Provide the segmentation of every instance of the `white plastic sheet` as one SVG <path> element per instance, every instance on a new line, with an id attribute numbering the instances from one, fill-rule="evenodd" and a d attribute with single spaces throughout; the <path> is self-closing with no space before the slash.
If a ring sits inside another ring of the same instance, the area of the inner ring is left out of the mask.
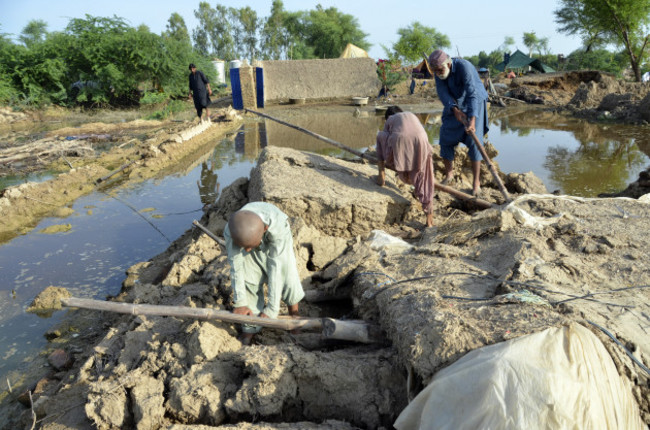
<path id="1" fill-rule="evenodd" d="M 627 382 L 620 377 L 610 356 L 600 340 L 589 330 L 577 323 L 567 327 L 555 328 L 475 350 L 436 374 L 431 382 L 407 407 L 400 415 L 394 425 L 398 430 L 425 429 L 447 429 L 451 430 L 474 429 L 645 429 L 638 408 Z"/>

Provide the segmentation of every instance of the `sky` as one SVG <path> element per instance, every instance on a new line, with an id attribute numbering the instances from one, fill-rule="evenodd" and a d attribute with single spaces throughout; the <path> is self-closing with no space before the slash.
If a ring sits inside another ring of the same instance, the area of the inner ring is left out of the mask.
<path id="1" fill-rule="evenodd" d="M 389 48 L 398 40 L 397 30 L 408 26 L 416 21 L 448 36 L 452 45 L 448 52 L 454 56 L 472 56 L 484 51 L 488 53 L 498 48 L 508 35 L 515 39 L 515 47 L 527 51 L 522 41 L 523 33 L 534 31 L 539 38 L 548 37 L 551 53 L 567 55 L 582 45 L 577 37 L 569 37 L 558 33 L 553 11 L 559 8 L 559 0 L 539 0 L 527 2 L 471 0 L 457 1 L 414 0 L 406 1 L 366 0 L 283 0 L 284 8 L 289 11 L 310 10 L 321 4 L 324 8 L 335 7 L 340 11 L 356 17 L 362 31 L 369 35 L 365 38 L 372 44 L 368 54 L 375 59 L 385 57 L 385 51 L 382 46 Z M 47 31 L 62 31 L 71 18 L 84 18 L 86 14 L 101 17 L 122 17 L 134 28 L 144 23 L 153 32 L 159 34 L 165 30 L 168 20 L 172 13 L 177 12 L 183 17 L 190 33 L 198 24 L 193 12 L 198 8 L 199 0 L 39 0 L 0 0 L 0 33 L 9 34 L 15 41 L 29 21 L 37 19 L 47 22 Z M 256 10 L 259 18 L 270 15 L 272 0 L 221 0 L 207 2 L 213 7 L 217 4 L 237 8 L 249 6 Z"/>

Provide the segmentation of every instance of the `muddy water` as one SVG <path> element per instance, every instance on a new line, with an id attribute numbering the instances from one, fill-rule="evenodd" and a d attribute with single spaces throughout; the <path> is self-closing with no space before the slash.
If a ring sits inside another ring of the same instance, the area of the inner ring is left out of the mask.
<path id="1" fill-rule="evenodd" d="M 46 218 L 29 234 L 16 238 L 0 247 L 0 378 L 4 390 L 6 377 L 16 382 L 20 371 L 46 343 L 43 334 L 60 320 L 65 312 L 59 312 L 47 320 L 24 312 L 35 295 L 49 285 L 66 286 L 75 296 L 101 298 L 118 293 L 126 269 L 134 263 L 147 260 L 163 250 L 190 226 L 192 220 L 201 218 L 203 205 L 214 202 L 219 192 L 237 178 L 248 175 L 261 149 L 268 145 L 286 146 L 337 156 L 344 155 L 341 151 L 302 133 L 270 121 L 249 121 L 237 134 L 214 144 L 214 149 L 179 170 L 161 178 L 126 188 L 107 189 L 81 198 L 73 206 L 74 213 L 66 219 Z M 493 112 L 489 137 L 500 153 L 495 159 L 504 172 L 534 172 L 552 190 L 582 196 L 623 189 L 649 164 L 650 144 L 642 139 L 648 132 L 637 127 L 595 125 L 539 111 L 509 109 Z M 375 134 L 383 125 L 383 117 L 375 114 L 368 108 L 355 117 L 353 107 L 267 110 L 269 114 L 306 128 L 352 147 L 362 149 L 373 143 Z M 431 142 L 438 142 L 440 112 L 416 109 L 429 134 Z M 59 233 L 47 234 L 41 232 L 47 227 L 70 224 Z"/>

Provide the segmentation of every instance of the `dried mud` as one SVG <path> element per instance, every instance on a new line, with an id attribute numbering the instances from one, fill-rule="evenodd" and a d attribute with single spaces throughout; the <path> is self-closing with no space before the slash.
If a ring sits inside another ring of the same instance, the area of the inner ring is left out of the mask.
<path id="1" fill-rule="evenodd" d="M 533 174 L 500 174 L 515 201 L 507 205 L 487 171 L 481 175 L 485 198 L 500 205 L 482 212 L 439 191 L 436 197 L 435 227 L 425 229 L 423 212 L 408 188 L 389 172 L 387 187 L 374 185 L 374 166 L 281 148 L 266 147 L 249 179 L 243 177 L 224 190 L 218 202 L 209 208 L 200 222 L 219 236 L 231 214 L 249 201 L 273 202 L 290 216 L 299 271 L 308 296 L 330 296 L 330 302 L 301 302 L 301 316 L 361 319 L 380 328 L 383 341 L 367 345 L 323 340 L 318 333 L 291 334 L 266 328 L 256 338 L 256 344 L 247 348 L 238 343 L 236 325 L 215 321 L 196 321 L 165 317 L 94 315 L 96 329 L 76 338 L 63 334 L 75 364 L 72 369 L 45 375 L 33 407 L 41 429 L 117 428 L 161 429 L 314 429 L 389 428 L 407 403 L 436 373 L 471 350 L 538 331 L 577 322 L 591 329 L 602 341 L 631 390 L 645 424 L 650 424 L 650 376 L 594 324 L 607 329 L 640 361 L 650 365 L 650 304 L 649 235 L 650 197 L 588 199 L 550 195 Z M 224 249 L 199 231 L 189 230 L 160 255 L 130 267 L 117 301 L 230 310 L 231 300 L 229 269 Z M 31 410 L 9 398 L 2 403 L 2 426 L 31 427 Z M 456 188 L 470 188 L 467 153 L 459 147 Z M 567 78 L 554 84 L 524 84 L 565 95 L 583 84 Z M 373 230 L 382 230 L 408 243 L 379 242 Z M 442 160 L 435 158 L 436 173 L 440 179 Z M 78 309 L 74 315 L 93 315 Z"/>

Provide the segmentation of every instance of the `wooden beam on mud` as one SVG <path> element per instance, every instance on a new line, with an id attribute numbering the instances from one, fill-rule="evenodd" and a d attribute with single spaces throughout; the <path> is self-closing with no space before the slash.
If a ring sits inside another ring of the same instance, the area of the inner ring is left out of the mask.
<path id="1" fill-rule="evenodd" d="M 327 318 L 296 318 L 285 316 L 281 316 L 275 319 L 235 314 L 229 311 L 206 308 L 195 308 L 180 306 L 172 306 L 126 303 L 69 297 L 61 299 L 61 304 L 65 306 L 135 315 L 149 315 L 224 321 L 232 323 L 247 324 L 289 331 L 294 330 L 322 330 L 324 338 L 328 338 L 366 343 L 383 342 L 380 330 L 361 320 L 338 320 Z"/>
<path id="2" fill-rule="evenodd" d="M 378 160 L 376 158 L 364 153 L 358 151 L 331 139 L 303 128 L 286 122 L 266 114 L 249 109 L 245 109 L 246 112 L 249 112 L 274 121 L 307 134 L 318 139 L 326 142 L 369 161 L 374 164 L 378 164 Z M 494 207 L 492 203 L 478 198 L 454 189 L 450 187 L 436 183 L 435 188 L 447 193 L 459 199 L 470 202 L 481 208 L 486 209 Z M 385 168 L 394 171 L 395 170 L 387 167 Z"/>
<path id="3" fill-rule="evenodd" d="M 94 183 L 98 184 L 107 180 L 118 173 L 121 172 L 137 161 L 133 160 L 123 165 L 119 168 L 115 170 L 107 175 L 103 177 L 98 178 Z"/>
<path id="4" fill-rule="evenodd" d="M 226 242 L 222 239 L 217 236 L 204 226 L 201 224 L 196 220 L 195 219 L 192 223 L 209 237 L 219 244 L 225 248 L 226 246 Z"/>

